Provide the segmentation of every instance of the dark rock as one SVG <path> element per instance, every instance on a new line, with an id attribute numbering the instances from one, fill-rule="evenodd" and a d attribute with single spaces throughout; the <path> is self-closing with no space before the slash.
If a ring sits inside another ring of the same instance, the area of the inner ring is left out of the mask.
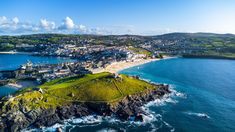
<path id="1" fill-rule="evenodd" d="M 60 118 L 61 119 L 66 119 L 70 118 L 74 116 L 77 117 L 86 116 L 90 114 L 91 113 L 93 113 L 83 104 L 73 104 L 71 105 L 59 107 L 57 108 L 56 112 Z"/>
<path id="2" fill-rule="evenodd" d="M 144 122 L 143 121 L 143 115 L 139 114 L 137 114 L 135 120 L 136 121 Z"/>
<path id="3" fill-rule="evenodd" d="M 53 115 L 46 116 L 42 116 L 38 119 L 37 119 L 33 125 L 36 127 L 47 126 L 51 126 L 57 123 L 61 123 L 62 122 L 58 116 L 57 114 L 53 114 Z"/>

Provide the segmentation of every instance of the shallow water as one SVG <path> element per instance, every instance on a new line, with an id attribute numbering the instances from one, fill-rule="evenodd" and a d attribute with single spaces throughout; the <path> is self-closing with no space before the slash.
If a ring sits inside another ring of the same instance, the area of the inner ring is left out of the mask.
<path id="1" fill-rule="evenodd" d="M 7 86 L 1 86 L 0 89 L 0 97 L 8 95 L 17 91 L 18 89 L 18 88 Z"/>

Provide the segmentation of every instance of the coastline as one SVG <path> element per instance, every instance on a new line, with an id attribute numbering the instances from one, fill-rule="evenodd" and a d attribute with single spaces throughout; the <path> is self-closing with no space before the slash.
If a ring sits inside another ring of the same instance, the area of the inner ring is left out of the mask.
<path id="1" fill-rule="evenodd" d="M 22 52 L 8 51 L 3 52 L 5 51 L 1 52 L 0 53 L 1 54 L 23 54 L 32 55 L 34 53 L 28 52 Z"/>
<path id="2" fill-rule="evenodd" d="M 175 58 L 177 57 L 164 56 L 164 58 L 162 59 L 157 58 L 155 59 L 140 59 L 133 61 L 127 61 L 115 62 L 111 64 L 104 68 L 92 69 L 90 69 L 94 75 L 96 73 L 107 72 L 114 73 L 118 73 L 118 72 L 123 70 L 126 69 L 137 66 L 141 65 L 155 61 L 163 60 L 166 59 L 170 59 Z"/>

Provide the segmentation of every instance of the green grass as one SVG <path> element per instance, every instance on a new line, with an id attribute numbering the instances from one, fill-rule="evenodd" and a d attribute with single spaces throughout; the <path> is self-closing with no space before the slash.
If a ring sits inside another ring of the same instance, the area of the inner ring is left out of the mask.
<path id="1" fill-rule="evenodd" d="M 92 74 L 88 74 L 82 77 L 72 77 L 60 79 L 57 79 L 37 87 L 43 89 L 44 93 L 37 91 L 31 90 L 34 88 L 28 88 L 20 91 L 15 95 L 14 99 L 5 103 L 5 107 L 7 105 L 13 107 L 18 107 L 18 105 L 23 105 L 26 109 L 47 108 L 56 107 L 62 105 L 68 104 L 74 102 L 114 102 L 128 95 L 135 94 L 146 90 L 147 89 L 152 89 L 156 88 L 156 86 L 142 80 L 137 79 L 133 77 L 129 77 L 125 75 L 121 75 L 116 79 L 113 74 L 104 72 L 106 73 Z"/>
<path id="2" fill-rule="evenodd" d="M 146 56 L 150 56 L 153 54 L 151 52 L 145 49 L 141 48 L 134 47 L 130 47 L 129 50 L 133 51 L 134 53 L 148 55 Z"/>

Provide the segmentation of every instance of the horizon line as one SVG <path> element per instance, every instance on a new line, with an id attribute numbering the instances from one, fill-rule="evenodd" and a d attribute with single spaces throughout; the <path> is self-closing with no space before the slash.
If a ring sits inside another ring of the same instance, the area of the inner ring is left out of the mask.
<path id="1" fill-rule="evenodd" d="M 33 33 L 17 34 L 12 34 L 12 35 L 10 34 L 0 35 L 0 37 L 5 36 L 23 36 L 38 35 L 54 35 L 52 34 L 57 35 L 86 35 L 101 36 L 144 36 L 149 37 L 154 36 L 158 36 L 170 34 L 208 34 L 223 35 L 235 35 L 234 33 L 224 33 L 208 32 L 173 32 L 158 34 L 149 35 L 139 34 L 91 34 L 75 33 L 48 33 L 44 32 L 46 33 Z"/>

